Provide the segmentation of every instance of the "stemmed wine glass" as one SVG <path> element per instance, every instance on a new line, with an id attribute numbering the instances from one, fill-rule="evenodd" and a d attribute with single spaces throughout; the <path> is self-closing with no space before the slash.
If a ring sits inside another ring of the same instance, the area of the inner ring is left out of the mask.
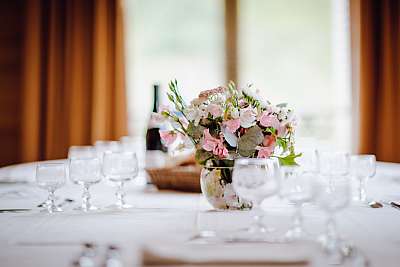
<path id="1" fill-rule="evenodd" d="M 138 163 L 136 155 L 134 152 L 116 152 L 106 151 L 103 156 L 103 175 L 107 178 L 112 182 L 117 183 L 118 187 L 116 192 L 117 202 L 111 207 L 115 207 L 119 209 L 123 209 L 133 207 L 125 202 L 125 195 L 123 187 L 125 183 L 137 177 L 138 173 Z"/>
<path id="2" fill-rule="evenodd" d="M 376 169 L 376 159 L 375 155 L 352 155 L 351 158 L 351 174 L 359 181 L 358 188 L 358 193 L 355 199 L 357 201 L 360 203 L 365 203 L 367 199 L 366 188 L 366 182 L 375 175 Z"/>
<path id="3" fill-rule="evenodd" d="M 80 210 L 86 212 L 91 211 L 99 209 L 92 205 L 90 200 L 91 196 L 89 191 L 89 187 L 101 181 L 102 178 L 101 173 L 101 169 L 100 160 L 96 157 L 90 157 L 88 158 L 70 158 L 69 172 L 70 178 L 73 183 L 84 186 L 83 187 L 82 202 L 81 206 L 76 208 L 76 210 Z"/>
<path id="4" fill-rule="evenodd" d="M 285 235 L 285 239 L 288 241 L 304 239 L 307 237 L 307 233 L 305 231 L 303 227 L 303 215 L 302 208 L 305 203 L 310 202 L 314 199 L 315 195 L 315 187 L 314 183 L 315 177 L 312 173 L 304 171 L 301 167 L 297 166 L 290 166 L 282 167 L 282 171 L 283 175 L 281 183 L 281 195 L 289 201 L 295 205 L 295 212 L 293 218 L 293 223 L 291 229 L 289 229 Z"/>
<path id="5" fill-rule="evenodd" d="M 317 191 L 316 202 L 328 215 L 326 231 L 319 239 L 324 249 L 332 261 L 340 263 L 343 257 L 342 249 L 343 245 L 338 233 L 335 217 L 336 213 L 345 208 L 349 205 L 351 192 L 350 183 L 349 179 L 344 176 L 333 176 L 335 177 L 317 179 Z"/>
<path id="6" fill-rule="evenodd" d="M 66 169 L 64 163 L 59 163 L 55 162 L 53 163 L 41 163 L 36 166 L 36 180 L 38 187 L 47 190 L 49 194 L 46 203 L 46 209 L 42 210 L 49 213 L 60 212 L 63 210 L 55 204 L 55 191 L 65 185 L 66 179 Z"/>
<path id="7" fill-rule="evenodd" d="M 348 153 L 344 152 L 322 151 L 318 151 L 320 174 L 329 178 L 336 176 L 344 176 L 348 174 L 350 169 L 350 156 Z"/>
<path id="8" fill-rule="evenodd" d="M 244 233 L 244 238 L 239 234 L 233 238 L 236 239 L 241 240 L 264 241 L 271 241 L 266 233 L 270 231 L 263 223 L 264 212 L 260 206 L 263 200 L 278 193 L 280 184 L 280 170 L 279 161 L 276 159 L 256 159 L 244 158 L 235 160 L 232 178 L 234 188 L 237 194 L 244 199 L 252 201 L 253 207 L 253 223 Z"/>

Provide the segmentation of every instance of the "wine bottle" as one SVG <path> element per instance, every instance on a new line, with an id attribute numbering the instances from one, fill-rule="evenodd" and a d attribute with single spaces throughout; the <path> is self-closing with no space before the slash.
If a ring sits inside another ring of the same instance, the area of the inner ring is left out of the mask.
<path id="1" fill-rule="evenodd" d="M 167 149 L 161 142 L 160 133 L 159 135 L 160 125 L 155 124 L 150 118 L 146 134 L 146 150 L 159 150 L 165 152 L 167 151 Z M 159 85 L 154 83 L 153 88 L 153 112 L 158 112 L 159 100 Z"/>

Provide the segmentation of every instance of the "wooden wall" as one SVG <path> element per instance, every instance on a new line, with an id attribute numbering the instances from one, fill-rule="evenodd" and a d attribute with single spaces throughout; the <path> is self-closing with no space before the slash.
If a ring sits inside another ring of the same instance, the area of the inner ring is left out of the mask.
<path id="1" fill-rule="evenodd" d="M 23 33 L 24 4 L 23 0 L 1 0 L 0 3 L 0 166 L 18 162 L 20 158 L 19 155 L 19 139 L 20 131 L 19 127 L 20 123 L 20 102 L 22 90 L 21 75 L 22 75 Z"/>

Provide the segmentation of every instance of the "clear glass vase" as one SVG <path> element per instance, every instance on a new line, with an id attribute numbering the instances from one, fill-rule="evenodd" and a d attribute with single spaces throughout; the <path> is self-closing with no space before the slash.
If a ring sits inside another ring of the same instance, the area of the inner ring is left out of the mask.
<path id="1" fill-rule="evenodd" d="M 206 166 L 202 168 L 200 182 L 202 193 L 213 208 L 220 210 L 229 209 L 238 210 L 247 209 L 251 209 L 252 205 L 251 202 L 239 198 L 234 189 L 232 183 L 232 175 L 233 167 L 222 167 Z"/>

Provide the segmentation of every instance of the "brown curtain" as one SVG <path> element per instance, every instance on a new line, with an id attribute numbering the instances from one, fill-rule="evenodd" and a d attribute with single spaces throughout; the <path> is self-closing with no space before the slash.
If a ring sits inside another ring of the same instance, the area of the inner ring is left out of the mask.
<path id="1" fill-rule="evenodd" d="M 396 162 L 400 162 L 400 0 L 350 0 L 353 59 L 353 72 L 354 84 L 359 91 L 359 112 L 360 116 L 359 127 L 360 142 L 359 153 L 372 153 L 377 155 L 378 160 Z"/>
<path id="2" fill-rule="evenodd" d="M 26 24 L 24 68 L 24 91 L 22 105 L 23 113 L 21 130 L 22 136 L 21 155 L 22 161 L 29 161 L 65 157 L 69 146 L 73 145 L 92 144 L 95 140 L 104 139 L 116 139 L 126 134 L 127 117 L 126 113 L 124 73 L 124 49 L 122 4 L 120 0 L 31 0 L 26 2 Z"/>

